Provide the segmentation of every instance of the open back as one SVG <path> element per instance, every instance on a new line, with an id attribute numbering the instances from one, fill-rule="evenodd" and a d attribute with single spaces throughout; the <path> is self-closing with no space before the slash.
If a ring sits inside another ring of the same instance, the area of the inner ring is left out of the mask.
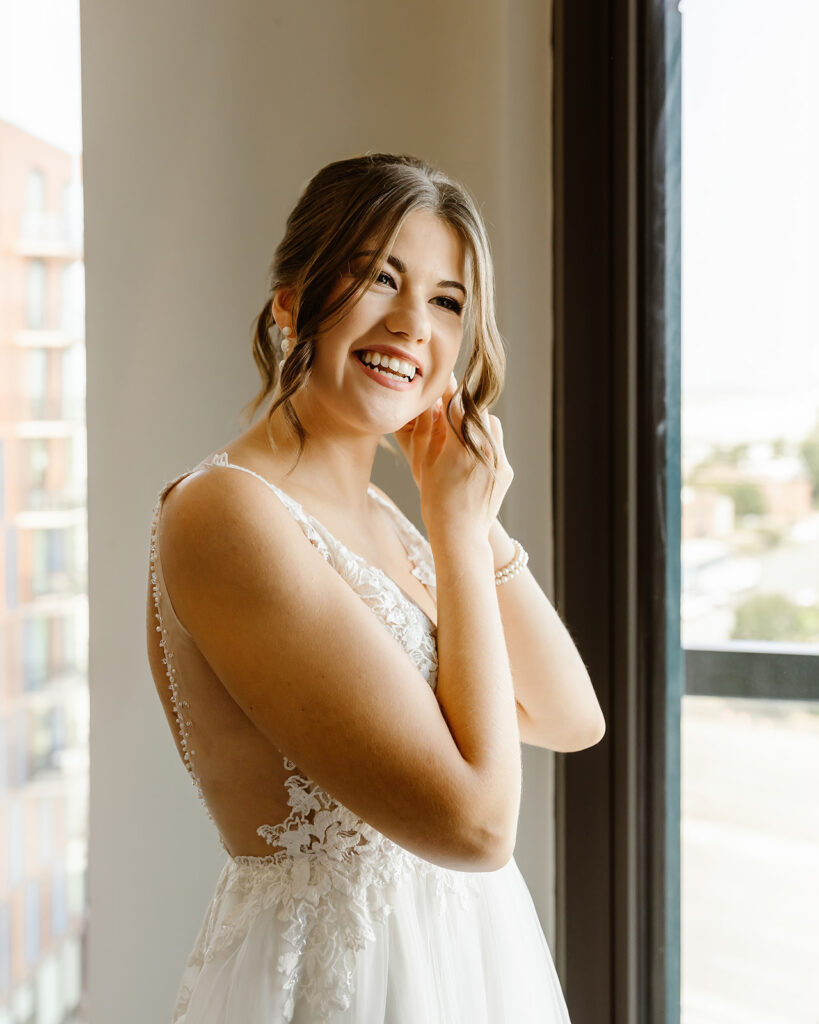
<path id="1" fill-rule="evenodd" d="M 268 855 L 310 839 L 304 832 L 303 809 L 307 792 L 327 810 L 332 804 L 340 816 L 343 808 L 315 786 L 261 734 L 224 688 L 175 612 L 166 588 L 160 559 L 162 509 L 166 495 L 180 480 L 199 470 L 221 467 L 253 475 L 283 503 L 299 524 L 308 539 L 370 607 L 405 650 L 433 690 L 437 682 L 436 627 L 427 615 L 388 575 L 348 549 L 294 499 L 254 471 L 229 461 L 226 453 L 218 452 L 163 486 L 155 506 L 151 534 L 151 574 L 156 638 L 149 653 L 155 680 L 179 752 L 226 851 L 233 857 Z M 413 574 L 434 593 L 434 565 L 428 543 L 401 512 L 371 487 L 368 493 L 388 510 L 405 545 Z"/>

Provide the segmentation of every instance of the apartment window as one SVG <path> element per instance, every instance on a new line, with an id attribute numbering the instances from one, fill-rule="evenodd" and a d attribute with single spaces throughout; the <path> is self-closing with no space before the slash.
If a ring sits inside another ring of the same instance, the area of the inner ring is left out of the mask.
<path id="1" fill-rule="evenodd" d="M 43 438 L 32 438 L 27 441 L 25 449 L 26 458 L 23 465 L 22 482 L 24 501 L 24 507 L 30 509 L 39 509 L 47 507 L 49 497 L 47 484 L 49 460 L 49 439 Z"/>
<path id="2" fill-rule="evenodd" d="M 26 370 L 25 381 L 25 393 L 21 396 L 29 410 L 28 416 L 33 419 L 50 419 L 49 396 L 49 377 L 50 349 L 44 348 L 32 348 L 25 351 Z"/>
<path id="3" fill-rule="evenodd" d="M 39 960 L 41 948 L 41 934 L 40 917 L 41 913 L 40 884 L 37 879 L 31 879 L 26 883 L 25 890 L 24 917 L 24 933 L 25 957 L 27 965 L 35 965 Z"/>
<path id="4" fill-rule="evenodd" d="M 82 339 L 84 335 L 84 264 L 79 261 L 72 261 L 64 265 L 61 272 L 60 291 L 60 328 L 71 339 Z M 75 344 L 74 349 L 80 349 L 84 358 L 84 346 Z"/>
<path id="5" fill-rule="evenodd" d="M 26 266 L 26 326 L 30 329 L 44 329 L 46 318 L 46 262 L 41 259 L 29 259 Z"/>
<path id="6" fill-rule="evenodd" d="M 8 732 L 8 724 L 6 720 L 0 719 L 0 799 L 5 798 L 9 788 L 9 755 Z"/>
<path id="7" fill-rule="evenodd" d="M 5 526 L 4 536 L 5 548 L 5 589 L 6 605 L 9 610 L 18 605 L 20 584 L 19 577 L 19 561 L 18 557 L 19 531 L 13 526 Z"/>
<path id="8" fill-rule="evenodd" d="M 63 397 L 63 415 L 65 419 L 83 422 L 85 417 L 86 381 L 86 352 L 84 344 L 74 344 L 62 350 L 61 355 L 61 373 Z M 78 325 L 77 330 L 81 329 Z"/>
<path id="9" fill-rule="evenodd" d="M 22 801 L 18 798 L 12 798 L 7 801 L 8 853 L 8 864 L 9 884 L 18 889 L 24 878 L 25 850 L 25 816 Z M 24 742 L 25 734 L 25 715 L 17 715 L 14 722 L 15 726 L 16 765 L 15 780 L 19 786 L 26 782 L 26 767 Z"/>
<path id="10" fill-rule="evenodd" d="M 64 935 L 66 931 L 68 922 L 67 889 L 67 877 L 66 868 L 64 862 L 59 862 L 54 865 L 52 879 L 51 926 L 52 934 L 56 937 Z"/>
<path id="11" fill-rule="evenodd" d="M 25 183 L 24 206 L 25 215 L 30 218 L 40 217 L 45 210 L 45 176 L 42 170 L 37 168 L 31 168 L 27 174 Z"/>
<path id="12" fill-rule="evenodd" d="M 22 653 L 23 687 L 26 692 L 39 690 L 47 680 L 49 672 L 49 637 L 48 620 L 44 617 L 31 617 L 23 621 L 22 626 L 23 648 Z"/>
<path id="13" fill-rule="evenodd" d="M 9 906 L 5 903 L 0 903 L 0 993 L 7 994 L 11 986 L 11 950 L 10 919 Z"/>

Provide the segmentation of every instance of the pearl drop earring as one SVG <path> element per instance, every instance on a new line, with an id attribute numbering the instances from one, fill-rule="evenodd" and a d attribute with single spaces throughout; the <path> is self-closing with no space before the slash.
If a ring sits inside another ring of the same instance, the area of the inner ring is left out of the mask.
<path id="1" fill-rule="evenodd" d="M 281 344 L 282 357 L 278 363 L 279 370 L 281 374 L 283 364 L 290 352 L 293 341 L 290 336 L 292 332 L 291 328 L 288 326 L 284 326 L 281 331 L 283 338 Z"/>

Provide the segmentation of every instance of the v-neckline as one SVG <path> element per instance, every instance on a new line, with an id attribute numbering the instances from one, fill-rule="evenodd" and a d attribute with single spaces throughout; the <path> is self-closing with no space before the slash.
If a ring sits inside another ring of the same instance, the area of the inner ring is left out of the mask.
<path id="1" fill-rule="evenodd" d="M 301 513 L 305 518 L 320 526 L 323 531 L 347 554 L 367 569 L 375 571 L 407 601 L 422 614 L 430 625 L 433 632 L 437 632 L 437 622 L 433 621 L 423 608 L 384 570 L 380 567 L 368 562 L 364 557 L 351 549 L 333 534 L 318 518 L 304 508 L 300 502 L 280 487 L 261 477 L 269 486 L 286 497 Z M 387 507 L 395 522 L 396 510 L 378 494 L 370 483 L 367 489 L 369 494 L 382 506 Z M 409 562 L 413 568 L 417 568 L 417 564 L 413 558 L 400 530 L 396 530 Z M 208 458 L 226 456 L 230 465 L 239 466 L 239 464 L 230 462 L 230 455 L 225 451 L 216 453 Z"/>

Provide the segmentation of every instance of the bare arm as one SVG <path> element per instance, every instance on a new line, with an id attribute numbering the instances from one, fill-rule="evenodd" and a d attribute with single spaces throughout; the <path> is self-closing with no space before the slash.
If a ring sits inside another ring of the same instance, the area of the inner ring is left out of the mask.
<path id="1" fill-rule="evenodd" d="M 564 752 L 580 750 L 598 743 L 605 733 L 605 721 L 586 667 L 565 625 L 529 569 L 525 568 L 498 588 L 498 597 L 514 685 L 515 697 L 523 712 L 519 719 L 521 740 L 529 744 Z M 489 537 L 493 552 L 495 568 L 500 568 L 513 558 L 516 550 L 502 524 L 496 519 L 491 527 Z"/>
<path id="2" fill-rule="evenodd" d="M 451 534 L 432 543 L 436 569 L 439 667 L 437 698 L 460 751 L 481 778 L 481 798 L 489 809 L 490 818 L 495 824 L 497 841 L 507 849 L 503 860 L 510 859 L 514 847 L 521 794 L 521 769 L 520 742 L 515 697 L 494 579 L 492 550 L 487 538 Z"/>
<path id="3" fill-rule="evenodd" d="M 519 754 L 512 691 L 492 573 L 492 557 L 487 537 L 481 545 L 470 542 L 470 558 L 463 557 L 459 540 L 438 546 L 439 587 L 439 700 L 404 650 L 365 603 L 318 553 L 277 498 L 254 478 L 214 465 L 181 481 L 165 499 L 158 541 L 169 596 L 183 622 L 229 693 L 264 735 L 311 778 L 376 829 L 425 859 L 462 870 L 493 870 L 507 861 L 513 847 L 519 792 Z"/>
<path id="4" fill-rule="evenodd" d="M 520 742 L 561 752 L 567 752 L 584 749 L 599 742 L 605 733 L 605 722 L 587 670 L 567 628 L 527 566 L 511 580 L 496 588 L 506 648 L 511 669 Z M 493 570 L 506 566 L 517 553 L 508 533 L 496 517 L 488 535 L 493 558 Z M 385 491 L 372 484 L 381 496 L 397 508 Z M 473 552 L 464 550 L 463 561 L 472 559 Z"/>

